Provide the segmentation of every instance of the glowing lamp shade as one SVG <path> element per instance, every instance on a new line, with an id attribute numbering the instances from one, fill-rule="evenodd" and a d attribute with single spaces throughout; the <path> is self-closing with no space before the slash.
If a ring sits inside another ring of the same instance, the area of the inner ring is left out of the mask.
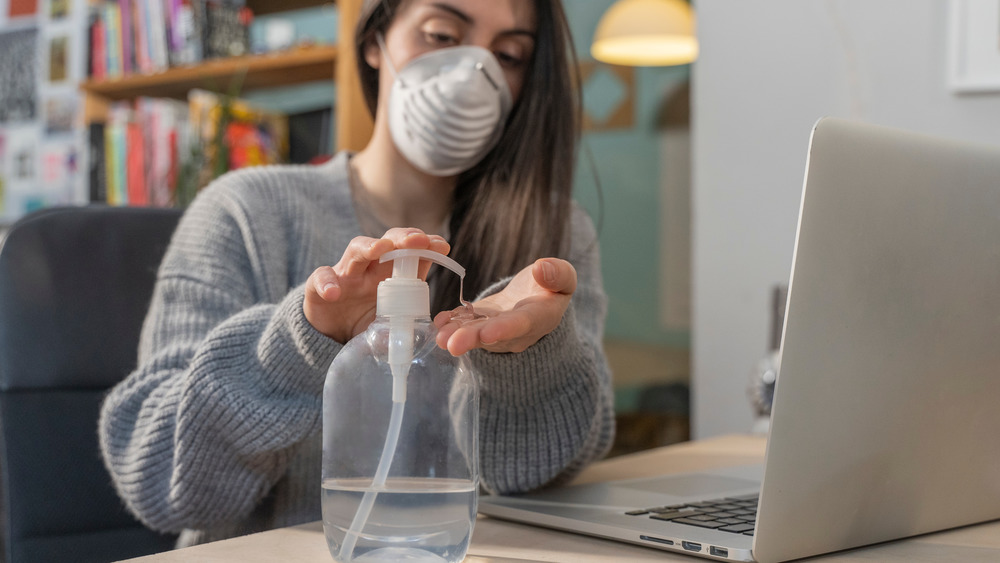
<path id="1" fill-rule="evenodd" d="M 698 44 L 695 35 L 695 18 L 690 5 L 685 0 L 619 0 L 608 9 L 599 22 L 591 48 L 591 55 L 597 60 L 611 64 L 637 66 L 665 66 L 692 63 L 698 56 Z"/>

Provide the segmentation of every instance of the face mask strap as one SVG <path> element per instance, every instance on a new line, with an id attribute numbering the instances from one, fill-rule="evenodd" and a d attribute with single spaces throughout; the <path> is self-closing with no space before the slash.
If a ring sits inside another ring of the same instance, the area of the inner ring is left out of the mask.
<path id="1" fill-rule="evenodd" d="M 400 78 L 398 72 L 389 55 L 382 33 L 376 33 L 376 41 L 384 58 L 388 65 L 389 69 L 395 80 L 400 81 Z M 406 84 L 401 82 L 404 86 Z"/>

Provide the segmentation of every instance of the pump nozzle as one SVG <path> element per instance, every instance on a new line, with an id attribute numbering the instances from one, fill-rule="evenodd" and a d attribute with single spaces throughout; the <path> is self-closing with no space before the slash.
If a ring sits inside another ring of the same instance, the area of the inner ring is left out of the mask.
<path id="1" fill-rule="evenodd" d="M 417 265 L 420 258 L 436 263 L 445 267 L 462 277 L 465 277 L 465 269 L 457 262 L 449 257 L 434 251 L 418 249 L 401 249 L 388 252 L 380 258 L 380 264 L 390 260 L 395 260 L 394 265 L 393 277 L 417 278 Z"/>

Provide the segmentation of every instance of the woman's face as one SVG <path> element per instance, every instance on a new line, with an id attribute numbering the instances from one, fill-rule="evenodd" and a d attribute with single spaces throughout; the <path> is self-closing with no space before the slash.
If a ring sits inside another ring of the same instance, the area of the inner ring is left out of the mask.
<path id="1" fill-rule="evenodd" d="M 393 65 L 398 69 L 403 68 L 410 60 L 433 50 L 456 46 L 480 46 L 492 52 L 503 70 L 514 102 L 518 101 L 534 50 L 536 33 L 536 18 L 533 0 L 403 0 L 385 36 L 386 49 Z M 380 99 L 387 95 L 392 79 L 387 70 L 382 54 L 377 45 L 367 45 L 365 53 L 366 62 L 374 68 L 380 68 Z"/>

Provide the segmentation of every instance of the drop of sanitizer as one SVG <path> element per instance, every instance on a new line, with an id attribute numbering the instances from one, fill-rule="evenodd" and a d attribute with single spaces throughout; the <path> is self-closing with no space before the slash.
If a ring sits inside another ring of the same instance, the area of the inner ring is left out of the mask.
<path id="1" fill-rule="evenodd" d="M 460 311 L 453 314 L 450 320 L 456 322 L 463 323 L 486 318 L 488 317 L 482 314 L 476 313 L 472 304 L 464 299 L 464 276 L 460 276 L 460 302 L 462 306 Z"/>

